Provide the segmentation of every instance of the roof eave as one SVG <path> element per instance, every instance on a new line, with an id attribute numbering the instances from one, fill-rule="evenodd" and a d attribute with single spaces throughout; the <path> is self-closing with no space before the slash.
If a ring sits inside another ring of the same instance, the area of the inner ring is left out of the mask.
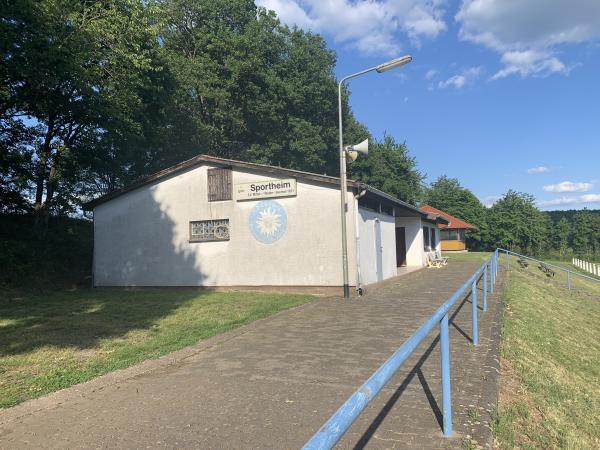
<path id="1" fill-rule="evenodd" d="M 199 155 L 188 160 L 182 162 L 140 179 L 124 187 L 87 202 L 83 204 L 83 210 L 92 210 L 99 205 L 109 201 L 134 190 L 161 180 L 167 177 L 196 167 L 204 164 L 208 164 L 227 167 L 233 167 L 264 172 L 279 175 L 286 175 L 295 178 L 328 184 L 339 185 L 339 177 L 335 177 L 290 169 L 260 164 L 215 157 L 207 155 Z M 348 188 L 352 188 L 357 187 L 362 184 L 352 180 L 347 181 Z"/>

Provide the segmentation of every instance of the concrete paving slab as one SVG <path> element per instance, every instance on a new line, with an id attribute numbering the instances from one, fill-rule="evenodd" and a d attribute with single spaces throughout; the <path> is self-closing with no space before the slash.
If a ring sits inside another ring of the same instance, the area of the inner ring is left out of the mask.
<path id="1" fill-rule="evenodd" d="M 127 369 L 25 404 L 0 412 L 0 448 L 25 448 L 116 448 L 285 449 L 299 448 L 327 419 L 421 324 L 452 292 L 466 281 L 478 264 L 454 262 L 442 269 L 421 270 L 383 283 L 370 289 L 365 297 L 344 301 L 340 299 L 322 299 L 255 323 L 160 359 Z M 490 298 L 490 312 L 480 312 L 480 343 L 476 348 L 471 345 L 470 297 L 465 298 L 453 312 L 451 337 L 453 404 L 455 436 L 450 439 L 442 437 L 440 422 L 441 397 L 438 334 L 433 332 L 369 406 L 340 442 L 338 448 L 460 448 L 466 438 L 484 447 L 490 445 L 489 414 L 497 399 L 497 365 L 500 307 L 497 295 Z"/>

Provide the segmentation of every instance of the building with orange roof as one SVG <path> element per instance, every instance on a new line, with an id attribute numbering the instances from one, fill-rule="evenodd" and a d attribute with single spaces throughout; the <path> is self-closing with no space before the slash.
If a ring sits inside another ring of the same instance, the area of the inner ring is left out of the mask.
<path id="1" fill-rule="evenodd" d="M 440 232 L 441 247 L 442 251 L 467 251 L 465 235 L 467 231 L 477 229 L 477 227 L 436 208 L 429 205 L 423 205 L 420 209 L 429 214 L 440 216 L 448 220 L 448 224 L 438 223 L 437 226 L 439 228 Z"/>

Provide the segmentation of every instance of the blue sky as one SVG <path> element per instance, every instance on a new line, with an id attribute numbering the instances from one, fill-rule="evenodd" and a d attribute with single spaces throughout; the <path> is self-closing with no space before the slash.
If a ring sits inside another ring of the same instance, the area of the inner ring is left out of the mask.
<path id="1" fill-rule="evenodd" d="M 337 75 L 341 77 L 401 55 L 410 54 L 415 58 L 409 65 L 383 74 L 369 74 L 350 81 L 351 105 L 356 116 L 377 138 L 387 133 L 406 143 L 430 182 L 442 174 L 457 178 L 488 206 L 510 188 L 534 194 L 541 209 L 600 208 L 600 0 L 392 0 L 370 1 L 329 0 L 258 0 L 257 4 L 276 11 L 283 22 L 322 34 L 338 56 Z"/>

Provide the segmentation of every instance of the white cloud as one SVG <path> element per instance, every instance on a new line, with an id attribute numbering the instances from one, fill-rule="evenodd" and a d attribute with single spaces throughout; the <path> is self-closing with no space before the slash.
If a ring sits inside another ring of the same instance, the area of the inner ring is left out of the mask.
<path id="1" fill-rule="evenodd" d="M 480 44 L 499 53 L 504 67 L 490 78 L 497 79 L 516 74 L 523 77 L 532 76 L 543 76 L 555 73 L 568 73 L 569 67 L 557 57 L 560 45 L 584 42 L 600 38 L 600 0 L 464 0 L 455 18 L 460 24 L 459 35 L 461 39 Z"/>
<path id="2" fill-rule="evenodd" d="M 593 184 L 588 182 L 575 182 L 566 181 L 556 184 L 546 185 L 542 188 L 548 192 L 586 192 L 590 190 L 593 186 Z"/>
<path id="3" fill-rule="evenodd" d="M 438 71 L 433 69 L 431 69 L 426 72 L 425 77 L 426 80 L 430 80 L 434 78 L 437 75 Z"/>
<path id="4" fill-rule="evenodd" d="M 364 54 L 382 54 L 394 57 L 400 52 L 402 45 L 400 34 L 404 34 L 413 44 L 419 45 L 421 38 L 434 38 L 446 29 L 446 24 L 443 18 L 445 0 L 364 0 L 360 1 L 348 0 L 256 0 L 257 5 L 275 11 L 283 23 L 291 26 L 296 25 L 301 28 L 330 35 L 336 42 L 349 44 Z"/>
<path id="5" fill-rule="evenodd" d="M 552 56 L 548 53 L 534 50 L 527 50 L 525 51 L 510 51 L 503 54 L 501 60 L 505 67 L 494 74 L 490 79 L 494 80 L 506 77 L 510 75 L 518 74 L 525 78 L 530 75 L 545 76 L 555 73 L 566 73 L 570 70 L 557 58 Z"/>
<path id="6" fill-rule="evenodd" d="M 414 40 L 422 36 L 434 38 L 446 29 L 446 24 L 441 18 L 443 12 L 439 7 L 440 2 L 434 1 L 415 1 L 414 4 L 407 13 L 405 22 L 403 26 Z M 387 2 L 390 4 L 399 4 L 403 2 L 399 1 L 392 1 Z"/>
<path id="7" fill-rule="evenodd" d="M 600 202 L 600 194 L 587 194 L 580 196 L 581 197 L 579 198 L 585 202 L 595 203 L 596 202 Z"/>
<path id="8" fill-rule="evenodd" d="M 538 206 L 543 207 L 555 206 L 572 205 L 580 205 L 587 204 L 600 203 L 600 194 L 584 194 L 586 195 L 574 196 L 565 196 L 549 200 L 543 201 L 538 201 Z"/>
<path id="9" fill-rule="evenodd" d="M 542 166 L 538 166 L 531 168 L 527 169 L 527 172 L 531 174 L 533 173 L 533 174 L 549 172 L 550 169 L 548 167 Z"/>
<path id="10" fill-rule="evenodd" d="M 472 67 L 462 71 L 461 73 L 453 76 L 446 80 L 438 82 L 438 88 L 442 89 L 444 88 L 453 87 L 459 89 L 463 87 L 467 84 L 473 81 L 481 75 L 482 69 L 481 67 Z"/>
<path id="11" fill-rule="evenodd" d="M 295 0 L 257 0 L 256 4 L 270 10 L 276 11 L 279 18 L 282 22 L 291 26 L 296 25 L 301 28 L 308 30 L 314 29 L 316 25 L 314 22 L 300 6 Z"/>

